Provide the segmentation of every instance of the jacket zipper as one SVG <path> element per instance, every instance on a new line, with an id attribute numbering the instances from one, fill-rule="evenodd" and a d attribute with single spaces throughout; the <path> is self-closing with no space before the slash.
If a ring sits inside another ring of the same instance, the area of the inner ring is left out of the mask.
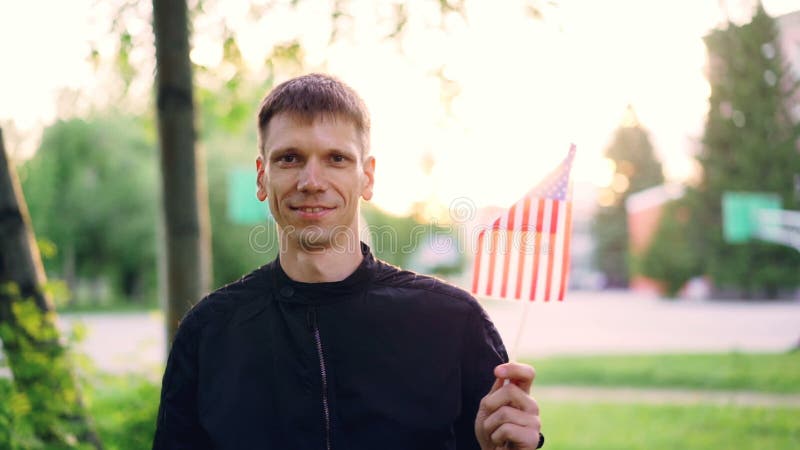
<path id="1" fill-rule="evenodd" d="M 326 449 L 331 450 L 330 429 L 330 414 L 328 402 L 327 387 L 327 375 L 326 368 L 321 341 L 319 329 L 317 322 L 316 309 L 312 307 L 309 312 L 311 318 L 310 323 L 311 329 L 313 333 L 320 365 L 322 385 L 322 401 L 324 418 L 325 434 Z"/>

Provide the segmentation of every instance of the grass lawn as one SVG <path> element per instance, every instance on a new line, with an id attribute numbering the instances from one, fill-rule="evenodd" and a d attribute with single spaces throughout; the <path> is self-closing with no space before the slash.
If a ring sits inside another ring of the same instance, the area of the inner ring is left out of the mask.
<path id="1" fill-rule="evenodd" d="M 785 450 L 800 448 L 800 410 L 738 407 L 694 406 L 665 406 L 620 404 L 541 402 L 543 426 L 547 439 L 547 448 L 551 450 L 672 450 L 678 448 L 684 450 L 736 449 Z M 90 391 L 90 411 L 106 448 L 110 450 L 137 450 L 150 448 L 158 402 L 158 389 L 155 385 L 137 378 L 105 378 Z"/>
<path id="2" fill-rule="evenodd" d="M 584 403 L 541 400 L 543 429 L 547 437 L 547 448 L 551 450 L 585 450 L 733 449 L 786 450 L 800 448 L 800 409 L 699 405 L 690 406 Z M 537 368 L 537 384 L 564 384 L 759 390 L 767 392 L 800 392 L 800 353 L 782 355 L 766 354 L 742 354 L 551 358 L 532 361 Z M 90 413 L 107 450 L 137 450 L 151 447 L 158 405 L 159 386 L 141 377 L 94 376 L 86 392 Z M 10 383 L 0 378 L 0 442 L 11 421 L 9 403 Z"/>
<path id="3" fill-rule="evenodd" d="M 688 450 L 736 449 L 751 450 L 787 450 L 800 448 L 800 409 L 783 409 L 705 406 L 670 406 L 606 404 L 578 404 L 541 402 L 543 430 L 548 450 L 669 450 L 677 449 Z"/>
<path id="4" fill-rule="evenodd" d="M 800 393 L 800 351 L 789 353 L 744 354 L 740 353 L 716 354 L 617 356 L 556 357 L 533 360 L 522 359 L 537 368 L 536 385 L 626 386 L 631 387 L 706 389 L 713 390 L 746 390 L 779 393 Z"/>

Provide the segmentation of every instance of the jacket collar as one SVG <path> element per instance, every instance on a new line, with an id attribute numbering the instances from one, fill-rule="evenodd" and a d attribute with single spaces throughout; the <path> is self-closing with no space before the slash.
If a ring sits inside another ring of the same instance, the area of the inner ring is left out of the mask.
<path id="1" fill-rule="evenodd" d="M 277 256 L 271 263 L 274 298 L 279 301 L 307 304 L 322 305 L 336 302 L 363 292 L 373 279 L 376 266 L 376 261 L 369 246 L 362 241 L 360 245 L 363 258 L 357 269 L 342 281 L 311 283 L 295 281 L 288 276 L 280 265 L 280 260 Z"/>

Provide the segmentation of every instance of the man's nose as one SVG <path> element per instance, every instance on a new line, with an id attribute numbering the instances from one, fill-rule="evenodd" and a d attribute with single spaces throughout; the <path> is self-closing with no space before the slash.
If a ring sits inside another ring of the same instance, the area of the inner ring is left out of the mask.
<path id="1" fill-rule="evenodd" d="M 312 158 L 308 160 L 308 161 L 300 172 L 297 187 L 298 190 L 302 192 L 317 192 L 325 189 L 325 185 L 321 168 L 319 162 Z"/>

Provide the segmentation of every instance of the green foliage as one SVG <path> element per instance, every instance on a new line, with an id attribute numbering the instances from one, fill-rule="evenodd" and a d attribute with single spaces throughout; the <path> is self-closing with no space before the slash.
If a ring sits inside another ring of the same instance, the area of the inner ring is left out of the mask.
<path id="1" fill-rule="evenodd" d="M 369 203 L 363 203 L 361 211 L 370 231 L 372 243 L 372 250 L 376 257 L 399 267 L 405 266 L 412 252 L 424 236 L 426 229 L 412 217 L 400 217 L 389 214 Z"/>
<path id="2" fill-rule="evenodd" d="M 674 297 L 688 280 L 701 273 L 700 256 L 688 238 L 691 234 L 692 225 L 689 221 L 689 209 L 685 202 L 677 201 L 665 206 L 657 229 L 650 244 L 641 257 L 639 270 L 643 275 L 663 282 L 665 287 L 667 296 Z"/>
<path id="3" fill-rule="evenodd" d="M 688 354 L 596 356 L 560 356 L 527 361 L 535 367 L 537 372 L 536 383 L 544 386 L 557 384 L 564 385 L 699 389 L 710 390 L 741 390 L 777 393 L 800 393 L 800 352 L 782 353 L 744 353 L 732 352 L 717 354 Z"/>
<path id="4" fill-rule="evenodd" d="M 144 291 L 155 280 L 156 180 L 155 147 L 139 120 L 124 117 L 108 116 L 94 118 L 87 121 L 76 119 L 57 122 L 45 130 L 41 145 L 35 156 L 21 167 L 22 184 L 34 227 L 49 257 L 57 250 L 57 257 L 44 259 L 47 271 L 59 274 L 73 285 L 77 278 L 91 279 L 106 278 L 113 286 L 113 291 L 132 297 L 143 297 L 153 293 Z"/>
<path id="5" fill-rule="evenodd" d="M 133 48 L 133 40 L 131 34 L 126 30 L 120 34 L 118 51 L 117 55 L 116 68 L 124 84 L 126 92 L 136 74 L 136 70 L 130 60 L 130 54 Z"/>
<path id="6" fill-rule="evenodd" d="M 719 287 L 736 289 L 746 296 L 757 295 L 776 296 L 781 289 L 792 289 L 800 284 L 800 254 L 788 247 L 761 242 L 731 245 L 723 242 L 721 226 L 721 196 L 726 191 L 748 191 L 771 192 L 780 194 L 785 209 L 798 209 L 800 204 L 793 194 L 793 175 L 800 172 L 800 156 L 796 147 L 800 135 L 800 126 L 792 120 L 789 109 L 796 87 L 789 79 L 778 41 L 778 32 L 774 21 L 759 4 L 750 23 L 740 26 L 728 24 L 727 28 L 714 30 L 705 39 L 710 59 L 711 96 L 702 149 L 698 159 L 703 168 L 702 183 L 689 194 L 696 197 L 692 215 L 698 224 L 693 242 L 701 243 L 707 272 Z"/>
<path id="7" fill-rule="evenodd" d="M 660 162 L 656 159 L 648 132 L 636 121 L 634 111 L 629 106 L 627 122 L 618 128 L 611 143 L 605 150 L 606 157 L 615 162 L 614 184 L 603 193 L 612 200 L 608 205 L 599 207 L 592 224 L 592 231 L 596 244 L 594 256 L 595 265 L 606 277 L 607 285 L 619 287 L 627 285 L 631 270 L 629 255 L 627 216 L 625 202 L 629 195 L 638 191 L 661 184 L 664 180 Z"/>
<path id="8" fill-rule="evenodd" d="M 624 176 L 629 182 L 628 188 L 618 193 L 615 204 L 622 202 L 631 194 L 663 183 L 664 179 L 661 164 L 656 157 L 650 139 L 648 131 L 637 122 L 625 124 L 618 128 L 611 144 L 605 151 L 606 156 L 615 162 L 615 177 Z M 633 115 L 633 111 L 629 111 L 628 115 Z"/>
<path id="9" fill-rule="evenodd" d="M 592 233 L 595 240 L 594 266 L 606 276 L 606 285 L 616 287 L 626 286 L 628 282 L 629 260 L 628 229 L 626 211 L 622 203 L 614 206 L 600 207 L 596 213 L 592 225 Z"/>
<path id="10" fill-rule="evenodd" d="M 0 378 L 0 448 L 12 450 L 34 449 L 43 448 L 43 443 L 35 435 L 31 422 L 22 418 L 30 415 L 30 403 L 25 395 L 17 391 L 9 380 Z"/>
<path id="11" fill-rule="evenodd" d="M 79 388 L 71 371 L 72 363 L 64 345 L 60 342 L 53 312 L 42 312 L 32 299 L 23 299 L 12 294 L 6 297 L 0 305 L 0 340 L 3 344 L 3 350 L 13 375 L 14 386 L 4 386 L 0 388 L 10 401 L 4 404 L 0 401 L 0 423 L 7 432 L 0 431 L 0 448 L 21 449 L 82 449 L 95 448 L 88 442 L 92 431 L 84 415 Z M 5 289 L 6 295 L 13 291 Z"/>
<path id="12" fill-rule="evenodd" d="M 107 376 L 99 375 L 92 378 L 87 390 L 87 397 L 89 401 L 89 411 L 95 419 L 97 429 L 106 450 L 134 450 L 151 448 L 155 429 L 156 419 L 160 398 L 160 389 L 158 385 L 136 376 Z"/>

